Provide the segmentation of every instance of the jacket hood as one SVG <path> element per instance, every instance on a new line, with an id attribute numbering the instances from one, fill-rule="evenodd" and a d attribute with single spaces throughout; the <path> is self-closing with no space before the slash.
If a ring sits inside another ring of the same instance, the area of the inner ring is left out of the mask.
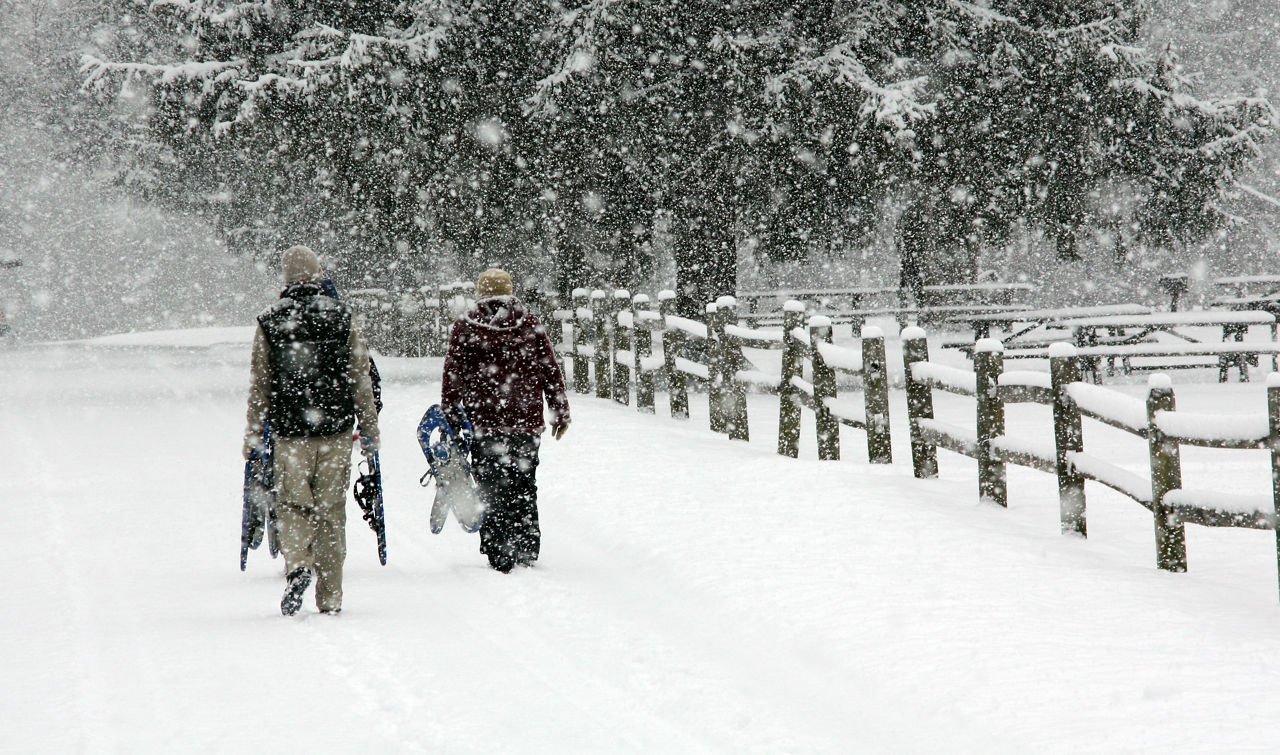
<path id="1" fill-rule="evenodd" d="M 522 327 L 526 323 L 528 312 L 521 301 L 510 295 L 480 298 L 462 318 L 470 324 L 493 331 L 511 331 Z"/>

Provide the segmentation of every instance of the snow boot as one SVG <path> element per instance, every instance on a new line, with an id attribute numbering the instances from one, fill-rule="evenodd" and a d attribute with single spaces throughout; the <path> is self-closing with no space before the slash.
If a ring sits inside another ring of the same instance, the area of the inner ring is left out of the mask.
<path id="1" fill-rule="evenodd" d="M 298 567 L 288 574 L 286 590 L 281 600 L 280 608 L 283 615 L 292 616 L 296 614 L 302 605 L 303 596 L 311 581 L 312 575 L 310 571 L 304 567 Z"/>

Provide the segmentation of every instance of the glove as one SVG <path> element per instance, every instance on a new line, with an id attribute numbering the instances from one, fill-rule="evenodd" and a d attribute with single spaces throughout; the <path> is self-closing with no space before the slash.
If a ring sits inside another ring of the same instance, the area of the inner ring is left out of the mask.
<path id="1" fill-rule="evenodd" d="M 378 446 L 361 434 L 359 437 L 360 451 L 365 460 L 372 466 L 375 455 L 378 450 Z"/>
<path id="2" fill-rule="evenodd" d="M 559 440 L 562 438 L 567 430 L 569 423 L 565 422 L 563 423 L 558 423 L 553 425 L 551 429 L 552 435 L 554 439 Z"/>

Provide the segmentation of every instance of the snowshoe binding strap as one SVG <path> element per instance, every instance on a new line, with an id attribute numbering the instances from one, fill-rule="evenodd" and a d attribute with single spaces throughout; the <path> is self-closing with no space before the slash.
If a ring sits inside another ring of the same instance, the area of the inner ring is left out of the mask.
<path id="1" fill-rule="evenodd" d="M 378 475 L 371 471 L 360 474 L 357 478 L 353 487 L 353 493 L 357 503 L 362 512 L 362 517 L 376 533 L 378 529 L 376 505 L 378 501 Z"/>

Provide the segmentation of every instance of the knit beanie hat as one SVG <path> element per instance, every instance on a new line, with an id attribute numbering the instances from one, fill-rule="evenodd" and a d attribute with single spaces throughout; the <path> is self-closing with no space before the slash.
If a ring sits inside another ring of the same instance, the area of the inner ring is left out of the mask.
<path id="1" fill-rule="evenodd" d="M 321 267 L 317 256 L 309 247 L 298 245 L 290 248 L 284 252 L 281 264 L 285 286 L 303 281 L 318 282 L 321 276 Z"/>
<path id="2" fill-rule="evenodd" d="M 491 268 L 481 273 L 477 282 L 477 297 L 488 297 L 508 295 L 513 294 L 513 285 L 511 277 L 506 271 L 495 268 Z"/>

